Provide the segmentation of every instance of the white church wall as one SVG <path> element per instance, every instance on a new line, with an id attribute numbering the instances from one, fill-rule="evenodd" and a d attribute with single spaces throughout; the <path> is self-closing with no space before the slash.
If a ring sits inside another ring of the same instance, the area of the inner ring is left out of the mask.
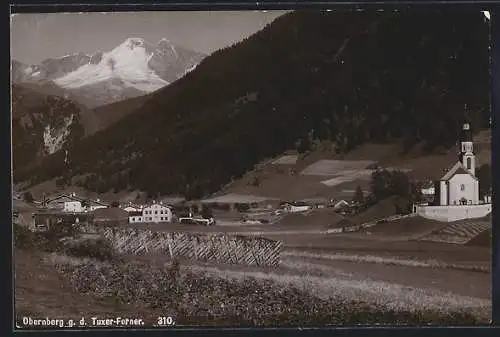
<path id="1" fill-rule="evenodd" d="M 440 184 L 440 205 L 447 205 L 447 186 L 446 181 L 441 181 Z"/>
<path id="2" fill-rule="evenodd" d="M 483 204 L 479 205 L 465 205 L 433 206 L 415 206 L 414 210 L 417 215 L 425 218 L 439 221 L 448 222 L 456 221 L 466 219 L 482 218 L 491 213 L 492 204 Z"/>
<path id="3" fill-rule="evenodd" d="M 449 186 L 449 205 L 456 205 L 460 204 L 460 199 L 465 198 L 468 203 L 477 204 L 478 202 L 478 198 L 476 198 L 476 188 L 475 186 L 478 182 L 473 177 L 468 174 L 455 174 L 449 181 L 448 188 Z"/>
<path id="4" fill-rule="evenodd" d="M 473 200 L 477 200 L 478 204 L 480 202 L 479 187 L 479 182 L 477 182 L 474 187 L 474 193 L 475 199 Z"/>

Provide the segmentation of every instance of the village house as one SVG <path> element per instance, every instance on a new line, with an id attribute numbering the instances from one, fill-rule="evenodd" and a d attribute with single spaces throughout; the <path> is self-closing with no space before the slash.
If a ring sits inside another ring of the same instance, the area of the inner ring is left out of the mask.
<path id="1" fill-rule="evenodd" d="M 336 211 L 343 211 L 349 208 L 351 204 L 348 202 L 344 200 L 339 200 L 334 204 L 333 209 Z"/>
<path id="2" fill-rule="evenodd" d="M 452 168 L 442 176 L 440 180 L 435 182 L 434 189 L 434 201 L 429 204 L 414 205 L 413 209 L 414 213 L 423 217 L 440 221 L 455 221 L 463 219 L 478 218 L 484 217 L 491 212 L 491 200 L 488 196 L 481 200 L 479 194 L 479 179 L 475 176 L 476 164 L 476 160 L 474 152 L 474 145 L 472 139 L 472 134 L 469 123 L 465 122 L 462 127 L 462 135 L 460 141 L 460 150 L 458 160 Z"/>
<path id="3" fill-rule="evenodd" d="M 78 197 L 74 192 L 70 194 L 62 194 L 58 196 L 51 198 L 43 200 L 42 207 L 53 210 L 56 210 L 64 212 L 71 212 L 75 213 L 90 212 L 100 208 L 107 208 L 109 205 L 100 201 L 99 199 L 95 200 L 89 200 L 82 198 Z"/>
<path id="4" fill-rule="evenodd" d="M 153 223 L 168 222 L 172 222 L 173 214 L 170 206 L 164 205 L 162 203 L 158 203 L 154 202 L 154 203 L 143 208 L 139 210 L 135 210 L 129 211 L 129 223 Z"/>
<path id="5" fill-rule="evenodd" d="M 434 196 L 435 194 L 435 187 L 433 183 L 432 185 L 428 185 L 422 188 L 421 189 L 421 194 L 424 196 Z"/>
<path id="6" fill-rule="evenodd" d="M 281 208 L 287 212 L 292 213 L 297 213 L 306 212 L 312 209 L 314 207 L 303 201 L 294 201 L 292 202 L 285 202 L 281 204 Z"/>

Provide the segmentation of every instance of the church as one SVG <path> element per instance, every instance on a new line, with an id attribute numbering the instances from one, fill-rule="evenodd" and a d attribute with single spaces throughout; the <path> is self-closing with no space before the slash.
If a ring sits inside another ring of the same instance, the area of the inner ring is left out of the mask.
<path id="1" fill-rule="evenodd" d="M 434 201 L 431 205 L 427 204 L 414 205 L 414 213 L 425 218 L 448 222 L 466 219 L 480 218 L 488 215 L 491 211 L 491 197 L 486 197 L 481 199 L 479 193 L 479 186 L 480 182 L 476 175 L 476 161 L 471 127 L 470 122 L 466 121 L 462 126 L 458 159 L 454 166 L 440 178 L 440 180 L 435 182 L 434 189 Z"/>
<path id="2" fill-rule="evenodd" d="M 435 185 L 435 204 L 440 206 L 455 205 L 475 205 L 479 204 L 479 180 L 475 175 L 476 163 L 472 138 L 472 134 L 469 123 L 464 123 L 462 129 L 462 136 L 460 142 L 460 148 L 459 159 L 456 163 Z"/>

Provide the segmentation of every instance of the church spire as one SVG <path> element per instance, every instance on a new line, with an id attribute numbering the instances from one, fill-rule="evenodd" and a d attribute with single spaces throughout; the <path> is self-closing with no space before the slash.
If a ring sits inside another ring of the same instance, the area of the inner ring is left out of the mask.
<path id="1" fill-rule="evenodd" d="M 462 126 L 461 131 L 461 135 L 460 139 L 461 147 L 459 156 L 459 160 L 466 168 L 469 172 L 475 175 L 475 159 L 473 142 L 469 111 L 466 103 L 464 109 L 464 117 Z"/>
<path id="2" fill-rule="evenodd" d="M 461 131 L 460 142 L 472 142 L 472 136 L 471 123 L 469 110 L 467 104 L 464 104 L 463 120 L 462 121 Z"/>

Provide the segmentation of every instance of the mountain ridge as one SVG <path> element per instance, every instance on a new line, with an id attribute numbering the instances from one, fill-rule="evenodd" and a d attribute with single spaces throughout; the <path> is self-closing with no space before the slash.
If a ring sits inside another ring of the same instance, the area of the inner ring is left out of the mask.
<path id="1" fill-rule="evenodd" d="M 151 195 L 180 193 L 193 198 L 212 193 L 228 182 L 241 176 L 263 158 L 272 157 L 294 147 L 300 152 L 306 152 L 319 141 L 329 143 L 333 151 L 339 153 L 348 152 L 360 144 L 398 142 L 406 149 L 423 142 L 427 150 L 454 145 L 465 102 L 470 106 L 472 123 L 478 130 L 486 127 L 489 119 L 489 82 L 488 27 L 480 13 L 444 13 L 436 11 L 423 13 L 409 12 L 295 12 L 281 16 L 259 32 L 234 45 L 215 52 L 200 62 L 196 69 L 172 84 L 157 91 L 139 108 L 104 131 L 75 144 L 71 150 L 72 164 L 70 173 L 61 166 L 61 153 L 56 153 L 39 168 L 32 184 L 59 176 L 73 177 L 91 174 L 81 184 L 92 190 L 106 191 L 110 189 L 138 189 L 146 191 Z M 34 175 L 32 171 L 18 173 L 18 181 Z"/>
<path id="2" fill-rule="evenodd" d="M 171 83 L 183 76 L 187 70 L 196 66 L 206 55 L 201 54 L 173 44 L 165 38 L 161 39 L 156 45 L 139 38 L 129 38 L 108 52 L 99 51 L 92 53 L 81 52 L 67 55 L 57 58 L 49 58 L 36 65 L 28 65 L 13 59 L 11 63 L 12 82 L 18 84 L 36 84 L 50 88 L 56 86 L 64 92 L 61 96 L 68 96 L 90 108 L 150 93 Z"/>

